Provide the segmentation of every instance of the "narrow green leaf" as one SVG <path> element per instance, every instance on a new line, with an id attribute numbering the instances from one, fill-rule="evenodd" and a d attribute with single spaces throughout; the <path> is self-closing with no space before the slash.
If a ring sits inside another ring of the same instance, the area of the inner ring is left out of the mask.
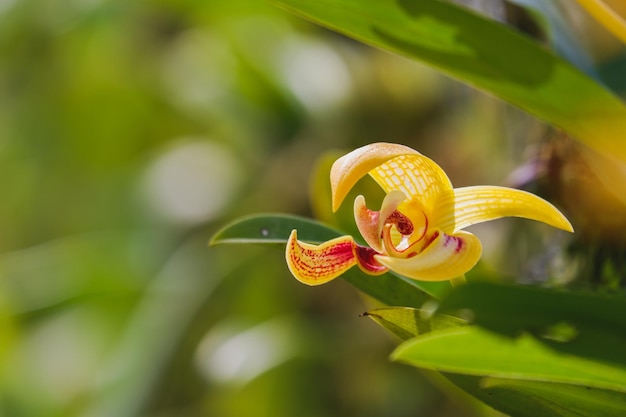
<path id="1" fill-rule="evenodd" d="M 318 244 L 342 235 L 342 233 L 318 222 L 303 217 L 280 214 L 261 214 L 244 217 L 231 222 L 215 233 L 209 243 L 210 245 L 225 244 L 249 244 L 253 243 L 270 244 L 274 243 L 284 245 L 293 229 L 298 229 L 298 238 L 309 243 Z"/>
<path id="2" fill-rule="evenodd" d="M 592 325 L 605 325 L 616 326 L 626 329 L 626 298 L 617 296 L 610 296 L 592 293 L 574 292 L 527 286 L 475 281 L 458 287 L 452 292 L 440 303 L 438 311 L 447 312 L 463 309 L 470 309 L 481 324 L 497 327 L 501 325 L 512 326 L 519 328 L 530 325 L 545 325 L 553 322 L 555 318 L 559 320 L 565 320 Z"/>
<path id="3" fill-rule="evenodd" d="M 537 23 L 541 26 L 554 50 L 561 56 L 571 62 L 582 71 L 594 78 L 597 78 L 595 71 L 594 64 L 588 52 L 583 46 L 583 40 L 575 33 L 572 25 L 568 22 L 567 5 L 557 2 L 538 0 L 510 0 L 513 2 L 529 10 Z"/>
<path id="4" fill-rule="evenodd" d="M 425 62 L 451 76 L 485 91 L 523 109 L 555 126 L 562 128 L 589 146 L 626 160 L 626 146 L 620 146 L 626 127 L 626 106 L 621 100 L 595 81 L 539 44 L 506 26 L 483 17 L 454 4 L 437 0 L 389 0 L 373 1 L 351 0 L 271 0 L 277 5 L 304 18 L 373 46 Z"/>
<path id="5" fill-rule="evenodd" d="M 444 374 L 448 379 L 466 391 L 492 407 L 513 417 L 621 417 L 626 415 L 626 394 L 609 390 L 565 384 L 560 384 L 538 381 L 515 380 L 489 377 L 480 378 L 472 376 L 453 374 Z"/>
<path id="6" fill-rule="evenodd" d="M 246 217 L 236 220 L 219 230 L 210 241 L 210 245 L 225 244 L 267 244 L 284 247 L 291 231 L 297 229 L 299 239 L 312 243 L 320 243 L 342 235 L 342 233 L 320 223 L 306 218 L 296 216 L 277 214 L 264 214 Z M 391 273 L 387 273 L 380 276 L 370 276 L 365 274 L 356 267 L 343 274 L 342 278 L 370 296 L 387 305 L 419 307 L 434 297 L 439 298 L 451 288 L 449 282 L 421 282 L 405 278 Z"/>
<path id="7" fill-rule="evenodd" d="M 420 334 L 423 334 L 435 330 L 459 326 L 467 323 L 463 320 L 456 317 L 445 315 L 438 315 L 434 316 L 429 312 L 425 310 L 405 307 L 393 307 L 389 308 L 381 308 L 369 311 L 362 315 L 368 317 L 398 337 L 403 340 L 407 340 Z"/>
<path id="8" fill-rule="evenodd" d="M 507 285 L 483 282 L 471 282 L 466 285 L 458 287 L 442 300 L 436 311 L 449 314 L 462 311 L 472 316 L 474 324 L 511 336 L 526 332 L 534 335 L 554 349 L 571 354 L 626 366 L 626 298 L 586 293 L 575 293 L 535 287 Z"/>
<path id="9" fill-rule="evenodd" d="M 626 393 L 626 367 L 612 366 L 587 359 L 556 352 L 529 335 L 522 335 L 516 338 L 503 337 L 475 326 L 464 326 L 429 333 L 403 343 L 392 353 L 392 359 L 403 362 L 422 368 L 451 373 L 478 376 L 486 376 L 519 380 L 540 381 L 563 383 L 616 391 Z"/>

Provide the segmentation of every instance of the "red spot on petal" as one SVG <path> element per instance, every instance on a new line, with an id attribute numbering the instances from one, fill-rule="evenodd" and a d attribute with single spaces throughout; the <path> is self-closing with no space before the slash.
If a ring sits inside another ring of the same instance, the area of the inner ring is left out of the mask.
<path id="1" fill-rule="evenodd" d="M 355 253 L 360 266 L 366 270 L 375 273 L 381 273 L 387 270 L 387 268 L 376 261 L 375 255 L 380 254 L 371 248 L 357 245 L 355 248 Z"/>
<path id="2" fill-rule="evenodd" d="M 465 246 L 465 241 L 461 238 L 457 237 L 457 246 L 455 250 L 455 253 L 459 253 Z"/>
<path id="3" fill-rule="evenodd" d="M 413 224 L 409 218 L 397 210 L 395 210 L 385 221 L 386 224 L 394 224 L 397 230 L 403 235 L 407 236 L 414 232 L 414 228 Z"/>
<path id="4" fill-rule="evenodd" d="M 445 240 L 443 244 L 444 248 L 445 247 L 449 246 L 452 242 L 456 244 L 455 253 L 458 253 L 464 248 L 465 244 L 464 240 L 462 238 L 455 236 L 445 235 Z"/>
<path id="5" fill-rule="evenodd" d="M 353 266 L 356 262 L 355 256 L 353 250 L 353 240 L 348 240 L 324 246 L 313 246 L 302 244 L 294 238 L 290 240 L 290 248 L 287 252 L 288 260 L 290 264 L 290 269 L 296 278 L 310 284 L 314 283 L 318 281 L 325 282 Z"/>

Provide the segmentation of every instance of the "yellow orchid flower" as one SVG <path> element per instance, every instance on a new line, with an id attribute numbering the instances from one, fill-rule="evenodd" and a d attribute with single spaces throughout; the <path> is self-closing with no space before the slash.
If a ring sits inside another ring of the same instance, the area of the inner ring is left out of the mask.
<path id="1" fill-rule="evenodd" d="M 454 189 L 447 175 L 436 163 L 413 149 L 402 145 L 386 143 L 375 143 L 357 149 L 336 160 L 331 169 L 332 208 L 335 212 L 357 181 L 368 173 L 386 192 L 380 211 L 368 210 L 363 196 L 358 196 L 354 203 L 354 213 L 357 226 L 369 247 L 358 245 L 351 236 L 343 236 L 318 245 L 308 244 L 297 240 L 297 231 L 293 230 L 287 242 L 286 258 L 289 269 L 298 280 L 309 285 L 323 284 L 339 276 L 356 264 L 367 274 L 378 275 L 390 270 L 409 278 L 427 281 L 451 280 L 462 275 L 475 266 L 482 253 L 481 243 L 474 235 L 461 229 L 474 224 L 507 216 L 523 217 L 543 222 L 573 233 L 572 225 L 553 205 L 535 195 L 516 189 L 492 186 L 473 186 Z"/>

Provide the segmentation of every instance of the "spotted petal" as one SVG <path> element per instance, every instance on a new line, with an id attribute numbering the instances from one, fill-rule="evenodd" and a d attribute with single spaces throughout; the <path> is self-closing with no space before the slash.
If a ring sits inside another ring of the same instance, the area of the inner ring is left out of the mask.
<path id="1" fill-rule="evenodd" d="M 378 263 L 374 258 L 374 250 L 357 245 L 351 236 L 342 236 L 318 245 L 308 244 L 297 240 L 297 230 L 292 230 L 286 248 L 286 257 L 288 268 L 297 280 L 308 285 L 321 285 L 336 278 L 355 265 L 359 266 L 364 272 L 375 275 L 385 272 L 386 268 Z"/>
<path id="2" fill-rule="evenodd" d="M 533 194 L 520 190 L 503 187 L 489 186 L 472 186 L 455 189 L 451 192 L 445 193 L 440 196 L 433 212 L 432 225 L 448 233 L 453 233 L 470 225 L 505 217 L 520 217 L 539 221 L 573 233 L 571 224 L 558 209 L 545 200 Z"/>
<path id="3" fill-rule="evenodd" d="M 405 155 L 400 155 L 381 164 L 368 173 L 387 193 L 396 190 L 400 191 L 408 197 L 407 202 L 414 196 L 426 210 L 431 211 L 439 195 L 450 192 L 453 187 L 446 173 L 434 162 L 420 153 Z"/>
<path id="4" fill-rule="evenodd" d="M 475 266 L 481 256 L 482 248 L 480 241 L 473 234 L 464 231 L 451 235 L 438 232 L 430 238 L 433 239 L 423 251 L 413 257 L 402 258 L 379 255 L 374 257 L 379 263 L 399 274 L 409 278 L 425 281 L 438 281 L 449 280 L 461 276 Z"/>

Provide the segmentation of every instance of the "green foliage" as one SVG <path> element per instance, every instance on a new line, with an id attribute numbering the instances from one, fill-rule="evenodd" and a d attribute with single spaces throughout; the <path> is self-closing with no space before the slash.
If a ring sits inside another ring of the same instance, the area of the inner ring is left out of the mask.
<path id="1" fill-rule="evenodd" d="M 626 359 L 623 353 L 626 348 L 626 300 L 622 297 L 585 293 L 558 291 L 539 288 L 497 285 L 484 283 L 476 283 L 459 288 L 440 304 L 438 312 L 464 311 L 472 316 L 474 323 L 486 328 L 511 337 L 527 332 L 540 338 L 554 350 L 595 359 L 620 366 L 626 365 Z"/>
<path id="2" fill-rule="evenodd" d="M 393 360 L 442 373 L 453 383 L 496 409 L 514 416 L 618 416 L 626 412 L 626 364 L 623 353 L 626 349 L 626 304 L 624 298 L 477 282 L 451 289 L 436 283 L 433 287 L 388 274 L 378 278 L 369 278 L 353 267 L 343 278 L 383 304 L 401 306 L 373 310 L 363 314 L 404 341 L 392 354 Z M 275 4 L 297 15 L 375 47 L 424 62 L 447 74 L 504 100 L 567 132 L 591 147 L 626 160 L 626 147 L 615 143 L 626 128 L 626 105 L 613 93 L 587 74 L 596 74 L 586 52 L 575 48 L 581 47 L 556 7 L 548 7 L 532 2 L 519 2 L 532 8 L 560 53 L 581 67 L 584 72 L 538 43 L 508 27 L 453 4 L 437 1 L 362 2 L 355 0 L 328 0 L 317 2 L 294 0 L 274 0 Z M 292 228 L 298 229 L 300 239 L 317 244 L 340 234 L 321 224 L 286 216 L 272 215 L 239 220 L 217 233 L 212 243 L 283 243 Z M 311 198 L 317 217 L 334 224 L 344 224 L 343 213 L 337 222 L 328 210 L 328 187 L 325 179 L 331 159 L 325 158 L 313 175 Z M 600 177 L 610 181 L 611 167 L 599 169 Z M 418 293 L 416 289 L 428 292 L 434 298 Z"/>
<path id="3" fill-rule="evenodd" d="M 433 331 L 466 324 L 466 321 L 457 317 L 440 314 L 433 316 L 431 311 L 420 309 L 404 307 L 389 307 L 372 310 L 362 314 L 370 318 L 402 340 L 407 340 L 415 336 Z"/>
<path id="4" fill-rule="evenodd" d="M 392 359 L 419 367 L 442 372 L 450 381 L 491 406 L 510 415 L 523 417 L 535 415 L 558 416 L 620 416 L 626 409 L 625 377 L 626 365 L 621 354 L 621 363 L 607 362 L 611 354 L 603 355 L 605 349 L 618 349 L 624 351 L 624 325 L 611 324 L 622 320 L 624 305 L 623 300 L 594 296 L 482 283 L 475 283 L 457 288 L 441 301 L 436 313 L 404 308 L 394 308 L 374 310 L 365 314 L 395 335 L 406 341 L 393 352 Z M 577 332 L 567 339 L 555 340 L 554 335 L 543 332 L 531 337 L 531 332 L 565 319 L 578 325 Z M 579 343 L 586 333 L 594 329 L 593 336 L 603 350 L 595 349 L 595 355 Z M 463 320 L 440 312 L 462 309 L 462 316 L 471 318 L 472 326 L 467 326 Z M 572 312 L 575 305 L 579 310 L 582 304 L 592 311 L 590 319 L 581 311 Z M 476 325 L 491 329 L 487 331 Z"/>
<path id="5" fill-rule="evenodd" d="M 540 416 L 551 417 L 619 417 L 626 411 L 626 396 L 621 392 L 600 389 L 589 387 L 537 381 L 529 381 L 487 377 L 480 378 L 462 375 L 445 374 L 452 382 L 496 409 L 513 416 L 526 417 Z"/>
<path id="6" fill-rule="evenodd" d="M 432 383 L 412 368 L 383 360 L 394 347 L 359 311 L 404 341 L 394 353 L 394 359 L 442 373 L 449 381 L 496 409 L 513 416 L 623 416 L 626 412 L 624 299 L 618 295 L 623 246 L 598 234 L 592 253 L 610 252 L 613 296 L 471 282 L 488 274 L 493 277 L 514 276 L 526 281 L 531 249 L 550 241 L 550 250 L 564 243 L 531 225 L 514 237 L 520 251 L 501 246 L 511 231 L 506 222 L 484 232 L 485 256 L 466 286 L 413 281 L 390 273 L 371 278 L 354 267 L 336 283 L 310 290 L 290 278 L 282 254 L 287 236 L 295 227 L 304 241 L 317 242 L 355 231 L 350 204 L 330 213 L 328 169 L 336 154 L 373 141 L 403 142 L 440 161 L 456 184 L 496 183 L 532 158 L 532 177 L 546 173 L 551 196 L 579 186 L 571 175 L 585 171 L 547 158 L 542 139 L 552 127 L 563 129 L 584 144 L 625 159 L 626 108 L 616 95 L 623 91 L 624 48 L 595 42 L 607 34 L 574 26 L 558 8 L 525 0 L 552 45 L 530 38 L 499 22 L 443 1 L 276 0 L 268 3 L 248 0 L 121 2 L 115 1 L 25 0 L 0 2 L 0 160 L 3 176 L 0 210 L 0 415 L 23 417 L 56 416 L 346 416 L 494 416 L 463 401 L 450 401 L 448 387 Z M 591 275 L 600 270 L 589 256 L 576 265 L 544 255 L 564 271 L 579 268 Z M 621 190 L 620 171 L 600 164 L 608 190 Z M 596 220 L 625 217 L 596 215 L 601 205 L 584 195 L 595 216 L 580 216 L 592 231 Z M 370 195 L 376 184 L 361 182 L 355 191 Z M 461 87 L 454 79 L 478 88 L 482 93 Z M 537 117 L 538 121 L 514 109 L 509 103 Z M 284 10 L 325 27 L 312 25 Z"/>
<path id="7" fill-rule="evenodd" d="M 475 326 L 467 326 L 460 328 L 448 329 L 431 333 L 409 341 L 399 346 L 392 355 L 393 360 L 409 363 L 415 366 L 445 372 L 525 380 L 559 382 L 624 392 L 626 377 L 626 368 L 602 363 L 572 355 L 563 355 L 548 347 L 532 336 L 522 335 L 512 338 L 494 334 Z"/>
<path id="8" fill-rule="evenodd" d="M 397 2 L 383 1 L 365 3 L 358 0 L 329 0 L 310 2 L 303 0 L 272 0 L 277 4 L 298 15 L 376 47 L 425 62 L 458 79 L 483 90 L 519 107 L 557 127 L 564 129 L 587 145 L 626 160 L 626 147 L 615 145 L 618 133 L 626 130 L 626 106 L 620 99 L 576 68 L 540 45 L 506 26 L 477 15 L 459 6 L 438 0 L 428 1 L 401 0 Z"/>

